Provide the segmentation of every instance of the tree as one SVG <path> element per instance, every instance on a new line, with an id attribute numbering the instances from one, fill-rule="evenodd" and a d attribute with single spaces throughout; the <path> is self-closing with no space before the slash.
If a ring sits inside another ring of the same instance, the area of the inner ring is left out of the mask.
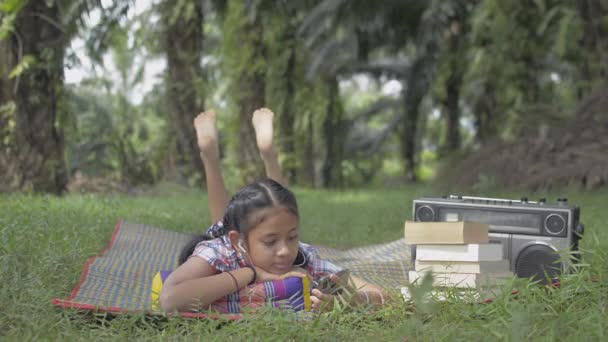
<path id="1" fill-rule="evenodd" d="M 520 134 L 520 130 L 530 126 L 529 117 L 526 113 L 538 103 L 554 101 L 551 84 L 548 80 L 552 71 L 551 59 L 547 57 L 551 42 L 548 31 L 541 28 L 538 23 L 546 7 L 545 1 L 503 2 L 492 0 L 483 0 L 475 8 L 472 15 L 470 41 L 471 46 L 468 53 L 472 61 L 465 76 L 466 87 L 463 91 L 473 104 L 477 133 L 478 143 L 485 144 L 490 137 L 500 139 L 512 139 Z"/>
<path id="2" fill-rule="evenodd" d="M 325 97 L 326 105 L 322 114 L 317 116 L 317 120 L 321 122 L 321 138 L 323 149 L 321 165 L 321 184 L 325 187 L 339 187 L 344 185 L 342 165 L 346 155 L 347 128 L 353 124 L 346 118 L 343 108 L 338 81 L 340 76 L 351 75 L 362 70 L 373 69 L 368 65 L 364 65 L 367 61 L 367 56 L 373 48 L 377 46 L 378 33 L 384 28 L 383 22 L 399 4 L 392 1 L 386 7 L 360 1 L 326 0 L 317 3 L 300 25 L 299 32 L 313 52 L 308 73 L 308 80 L 318 80 L 326 90 Z M 371 20 L 363 21 L 362 17 L 372 16 Z M 389 35 L 396 30 L 388 31 Z"/>
<path id="3" fill-rule="evenodd" d="M 15 148 L 11 159 L 17 166 L 16 171 L 20 173 L 16 175 L 18 188 L 59 194 L 64 191 L 67 181 L 67 172 L 63 156 L 64 148 L 63 135 L 58 123 L 58 111 L 63 89 L 63 63 L 64 53 L 68 38 L 62 23 L 61 13 L 58 4 L 39 1 L 24 1 L 15 7 L 8 10 L 5 3 L 3 17 L 13 16 L 13 28 L 3 42 L 5 55 L 3 59 L 12 71 L 10 75 L 3 75 L 5 81 L 11 89 L 0 101 L 3 105 L 11 101 L 15 107 Z"/>
<path id="4" fill-rule="evenodd" d="M 608 75 L 607 64 L 608 66 L 608 39 L 605 38 L 608 31 L 608 25 L 605 20 L 608 15 L 608 2 L 601 0 L 589 0 L 585 1 L 575 1 L 577 13 L 578 13 L 582 22 L 582 35 L 580 43 L 585 52 L 582 63 L 580 65 L 580 77 L 585 83 L 584 88 L 589 89 L 583 93 L 587 95 L 591 93 L 596 89 L 605 86 Z M 579 97 L 583 95 L 581 90 Z"/>
<path id="5" fill-rule="evenodd" d="M 15 166 L 7 177 L 15 179 L 15 186 L 22 190 L 60 194 L 65 190 L 67 179 L 67 171 L 64 158 L 64 137 L 61 125 L 60 109 L 63 95 L 64 59 L 66 47 L 72 37 L 82 25 L 82 16 L 93 8 L 102 8 L 102 17 L 106 12 L 99 0 L 47 1 L 17 0 L 1 3 L 0 8 L 3 24 L 0 34 L 0 50 L 3 55 L 0 59 L 9 67 L 3 70 L 1 89 L 10 88 L 11 92 L 2 91 L 0 105 L 14 104 L 15 127 L 11 133 L 14 137 L 14 143 L 8 154 L 9 163 Z M 122 7 L 115 4 L 112 9 Z"/>
<path id="6" fill-rule="evenodd" d="M 287 180 L 292 184 L 296 182 L 298 169 L 296 153 L 296 118 L 298 114 L 296 110 L 296 95 L 305 85 L 302 81 L 302 72 L 300 66 L 304 61 L 304 55 L 301 48 L 301 42 L 297 36 L 297 29 L 301 20 L 301 11 L 300 4 L 282 0 L 280 1 L 270 1 L 259 3 L 255 9 L 251 6 L 250 11 L 255 12 L 263 11 L 264 17 L 264 43 L 267 47 L 267 57 L 268 64 L 266 72 L 266 102 L 275 111 L 277 126 L 275 135 L 281 154 L 281 166 Z"/>
<path id="7" fill-rule="evenodd" d="M 197 113 L 204 109 L 204 73 L 201 65 L 203 49 L 203 10 L 201 1 L 191 0 L 181 0 L 177 1 L 165 0 L 158 7 L 161 16 L 163 44 L 167 59 L 166 85 L 168 110 L 168 120 L 171 124 L 172 136 L 176 147 L 174 153 L 177 157 L 177 164 L 185 167 L 184 173 L 188 175 L 198 175 L 197 182 L 204 183 L 205 179 L 204 170 L 197 145 L 196 135 L 192 122 Z"/>
<path id="8" fill-rule="evenodd" d="M 437 63 L 438 45 L 441 40 L 441 34 L 449 23 L 446 19 L 452 11 L 452 5 L 439 1 L 385 1 L 381 7 L 372 2 L 360 1 L 326 0 L 320 2 L 311 12 L 303 25 L 303 31 L 308 30 L 307 36 L 314 42 L 320 42 L 316 58 L 312 66 L 332 64 L 337 73 L 369 72 L 382 75 L 388 74 L 401 80 L 403 85 L 402 104 L 401 109 L 396 112 L 385 129 L 381 130 L 373 145 L 378 146 L 393 132 L 397 130 L 400 137 L 401 155 L 407 180 L 416 182 L 418 140 L 420 136 L 418 129 L 420 105 L 424 97 L 428 94 Z M 382 65 L 374 65 L 368 62 L 369 57 L 374 52 L 383 50 L 396 51 L 406 54 L 409 58 L 407 63 L 393 62 Z"/>
<path id="9" fill-rule="evenodd" d="M 228 79 L 228 86 L 231 102 L 231 109 L 237 114 L 231 126 L 237 133 L 236 144 L 231 147 L 237 154 L 236 164 L 240 173 L 240 180 L 246 183 L 255 178 L 263 175 L 251 119 L 253 111 L 264 106 L 266 87 L 266 47 L 264 43 L 264 26 L 260 14 L 253 15 L 248 12 L 243 2 L 230 0 L 227 4 L 226 17 L 223 27 L 224 31 L 224 42 L 223 53 L 225 74 Z"/>
<path id="10" fill-rule="evenodd" d="M 460 104 L 460 97 L 464 74 L 466 70 L 466 64 L 462 62 L 466 57 L 466 52 L 468 47 L 466 38 L 469 31 L 469 14 L 475 1 L 462 0 L 450 3 L 449 6 L 453 10 L 449 11 L 446 28 L 442 34 L 443 44 L 441 44 L 438 68 L 434 86 L 435 91 L 435 95 L 442 108 L 441 112 L 446 124 L 445 135 L 442 150 L 443 154 L 450 154 L 457 151 L 461 148 L 462 141 L 460 131 L 460 121 L 461 117 Z"/>

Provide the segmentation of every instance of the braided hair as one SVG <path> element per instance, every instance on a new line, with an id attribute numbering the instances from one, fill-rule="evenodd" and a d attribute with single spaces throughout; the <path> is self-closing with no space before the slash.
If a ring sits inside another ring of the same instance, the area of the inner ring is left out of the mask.
<path id="1" fill-rule="evenodd" d="M 288 189 L 272 179 L 266 178 L 252 183 L 242 188 L 232 197 L 227 206 L 221 223 L 215 224 L 204 234 L 194 236 L 192 240 L 185 245 L 180 254 L 179 259 L 179 265 L 183 264 L 192 254 L 196 246 L 199 242 L 216 238 L 227 234 L 231 231 L 237 231 L 247 237 L 250 230 L 262 221 L 264 217 L 255 214 L 260 212 L 260 210 L 275 207 L 284 207 L 298 218 L 299 216 L 297 202 L 294 194 Z"/>

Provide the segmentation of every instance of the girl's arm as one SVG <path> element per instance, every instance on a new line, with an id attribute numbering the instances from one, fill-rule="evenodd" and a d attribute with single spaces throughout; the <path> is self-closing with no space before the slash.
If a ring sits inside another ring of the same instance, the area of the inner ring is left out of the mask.
<path id="1" fill-rule="evenodd" d="M 384 305 L 384 298 L 385 293 L 384 293 L 383 289 L 364 280 L 355 276 L 351 276 L 352 279 L 357 290 L 357 298 L 360 303 L 365 304 L 369 304 Z"/>
<path id="2" fill-rule="evenodd" d="M 204 308 L 218 299 L 227 295 L 235 292 L 244 287 L 252 281 L 254 274 L 250 268 L 241 268 L 230 272 L 234 277 L 234 281 L 228 272 L 219 273 L 205 260 L 199 257 L 192 257 L 170 274 L 165 282 L 159 299 L 161 307 L 166 311 L 190 311 L 196 309 Z"/>

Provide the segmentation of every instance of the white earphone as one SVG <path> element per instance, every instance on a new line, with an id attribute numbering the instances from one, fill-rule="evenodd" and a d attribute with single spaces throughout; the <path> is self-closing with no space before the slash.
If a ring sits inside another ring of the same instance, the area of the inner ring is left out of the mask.
<path id="1" fill-rule="evenodd" d="M 238 246 L 241 250 L 243 253 L 247 254 L 247 252 L 242 244 L 242 241 L 239 241 L 237 245 L 238 245 Z"/>

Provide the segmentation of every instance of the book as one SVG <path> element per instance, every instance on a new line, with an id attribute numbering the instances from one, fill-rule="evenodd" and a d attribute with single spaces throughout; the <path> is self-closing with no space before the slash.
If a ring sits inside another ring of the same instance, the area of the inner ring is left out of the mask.
<path id="1" fill-rule="evenodd" d="M 415 271 L 430 271 L 436 273 L 444 273 L 448 272 L 455 273 L 486 273 L 509 272 L 510 263 L 507 259 L 492 261 L 459 262 L 449 261 L 431 261 L 415 260 Z"/>
<path id="2" fill-rule="evenodd" d="M 450 222 L 423 222 L 405 221 L 405 241 L 410 244 L 457 244 L 480 243 L 485 243 L 489 242 L 489 225 L 484 223 L 466 221 Z"/>
<path id="3" fill-rule="evenodd" d="M 487 243 L 483 244 L 468 244 L 452 245 L 430 244 L 416 245 L 416 260 L 427 261 L 467 261 L 471 262 L 482 261 L 495 261 L 503 259 L 503 248 L 501 243 Z"/>
<path id="4" fill-rule="evenodd" d="M 471 288 L 494 286 L 501 285 L 514 277 L 513 272 L 485 273 L 480 274 L 468 273 L 437 273 L 421 271 L 409 270 L 408 275 L 410 284 L 421 283 L 425 275 L 429 273 L 433 276 L 433 286 L 442 287 Z"/>

